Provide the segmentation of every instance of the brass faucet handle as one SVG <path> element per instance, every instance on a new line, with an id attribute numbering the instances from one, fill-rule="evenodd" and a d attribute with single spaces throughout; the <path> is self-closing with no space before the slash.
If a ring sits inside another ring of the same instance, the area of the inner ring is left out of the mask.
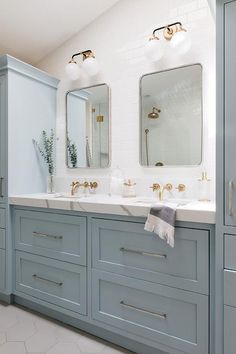
<path id="1" fill-rule="evenodd" d="M 89 186 L 89 184 L 86 180 L 83 184 L 84 189 L 85 188 L 88 188 Z"/>
<path id="2" fill-rule="evenodd" d="M 96 189 L 98 186 L 98 184 L 95 180 L 94 182 L 90 182 L 89 184 L 91 189 Z"/>
<path id="3" fill-rule="evenodd" d="M 160 184 L 156 183 L 153 183 L 153 185 L 149 187 L 154 191 L 152 192 L 160 190 L 161 187 Z"/>
<path id="4" fill-rule="evenodd" d="M 184 184 L 180 184 L 175 188 L 178 189 L 179 192 L 184 192 L 186 190 L 186 186 Z"/>
<path id="5" fill-rule="evenodd" d="M 164 188 L 169 191 L 171 191 L 173 189 L 173 185 L 171 183 L 167 183 Z"/>
<path id="6" fill-rule="evenodd" d="M 78 185 L 78 181 L 72 181 L 71 185 L 69 186 L 74 187 L 77 183 Z"/>

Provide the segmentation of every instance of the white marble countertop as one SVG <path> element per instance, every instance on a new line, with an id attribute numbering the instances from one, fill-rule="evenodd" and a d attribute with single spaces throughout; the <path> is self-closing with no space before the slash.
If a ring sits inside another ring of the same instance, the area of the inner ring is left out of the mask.
<path id="1" fill-rule="evenodd" d="M 86 197 L 69 198 L 63 195 L 57 194 L 53 195 L 49 194 L 27 194 L 23 195 L 13 195 L 9 197 L 9 203 L 13 205 L 54 209 L 68 210 L 84 212 L 121 215 L 139 217 L 145 217 L 147 216 L 151 206 L 155 203 L 159 203 L 158 200 L 143 197 L 129 198 L 125 198 L 117 196 L 99 195 L 90 195 Z M 176 217 L 177 221 L 193 222 L 202 223 L 215 224 L 215 203 L 211 202 L 185 201 L 183 200 L 178 202 Z"/>

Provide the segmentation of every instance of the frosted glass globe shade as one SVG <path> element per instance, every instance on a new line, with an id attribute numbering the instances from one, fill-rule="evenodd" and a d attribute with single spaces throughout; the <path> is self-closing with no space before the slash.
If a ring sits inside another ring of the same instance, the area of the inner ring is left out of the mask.
<path id="1" fill-rule="evenodd" d="M 84 70 L 86 71 L 88 75 L 93 76 L 95 76 L 99 71 L 99 65 L 96 59 L 92 57 L 89 57 L 84 60 L 82 65 L 83 65 Z"/>
<path id="2" fill-rule="evenodd" d="M 76 62 L 71 62 L 67 64 L 65 68 L 66 73 L 68 77 L 72 80 L 77 80 L 79 77 L 79 68 Z"/>
<path id="3" fill-rule="evenodd" d="M 163 45 L 161 41 L 155 38 L 150 40 L 149 40 L 145 48 L 145 54 L 148 60 L 152 61 L 150 62 L 155 62 L 159 60 L 163 57 L 164 51 Z"/>
<path id="4" fill-rule="evenodd" d="M 174 50 L 177 55 L 183 55 L 187 53 L 190 50 L 191 46 L 191 41 L 189 36 L 187 32 L 183 31 L 178 31 L 180 32 L 175 33 L 170 41 L 170 47 Z"/>

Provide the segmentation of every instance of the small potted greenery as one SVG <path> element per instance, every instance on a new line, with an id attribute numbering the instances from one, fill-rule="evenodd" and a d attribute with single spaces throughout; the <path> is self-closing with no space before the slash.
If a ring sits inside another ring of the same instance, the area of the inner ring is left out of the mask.
<path id="1" fill-rule="evenodd" d="M 70 162 L 70 163 L 74 169 L 75 168 L 77 167 L 77 148 L 74 142 L 73 144 L 69 138 L 67 138 L 67 145 L 68 155 Z"/>
<path id="2" fill-rule="evenodd" d="M 47 182 L 47 193 L 54 193 L 55 191 L 54 180 L 54 176 L 53 174 L 55 169 L 54 166 L 54 133 L 52 129 L 51 130 L 49 137 L 46 132 L 47 131 L 42 130 L 42 146 L 35 140 L 33 138 L 33 142 L 37 148 L 39 152 L 43 158 L 47 166 L 48 171 Z"/>

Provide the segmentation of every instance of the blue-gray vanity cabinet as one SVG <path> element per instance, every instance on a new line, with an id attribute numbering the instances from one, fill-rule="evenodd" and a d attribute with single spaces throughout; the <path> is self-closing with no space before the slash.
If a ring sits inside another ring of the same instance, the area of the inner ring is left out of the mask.
<path id="1" fill-rule="evenodd" d="M 84 267 L 69 263 L 59 261 L 23 252 L 16 251 L 16 290 L 25 293 L 34 297 L 67 309 L 86 315 L 87 311 L 87 281 L 86 268 Z"/>
<path id="2" fill-rule="evenodd" d="M 236 101 L 235 99 L 236 85 L 235 77 L 236 79 L 236 38 L 234 34 L 236 17 L 236 1 L 226 2 L 224 6 L 224 101 L 224 114 L 225 128 L 224 132 L 225 154 L 225 224 L 228 225 L 236 226 L 236 189 L 235 191 L 236 183 L 236 166 L 235 162 L 236 148 L 236 134 L 235 123 Z"/>
<path id="3" fill-rule="evenodd" d="M 4 291 L 6 286 L 6 254 L 4 249 L 0 249 L 0 291 Z"/>
<path id="4" fill-rule="evenodd" d="M 7 144 L 6 135 L 7 131 L 6 127 L 7 123 L 7 80 L 6 75 L 1 75 L 0 78 L 0 203 L 2 202 L 6 202 L 7 195 L 6 190 L 7 192 L 6 184 L 7 172 L 6 174 L 7 169 L 7 165 L 6 161 L 7 157 Z"/>
<path id="5" fill-rule="evenodd" d="M 44 130 L 48 133 L 55 128 L 56 114 L 56 97 L 58 80 L 46 73 L 36 68 L 8 55 L 4 55 L 0 57 L 0 208 L 0 249 L 5 250 L 5 263 L 4 268 L 5 272 L 4 279 L 2 279 L 2 270 L 0 270 L 0 283 L 5 284 L 5 288 L 1 287 L 0 292 L 0 299 L 10 302 L 12 290 L 12 253 L 11 214 L 9 213 L 8 200 L 8 195 L 23 193 L 38 193 L 46 191 L 46 180 L 47 172 L 38 152 L 33 143 L 32 139 L 41 140 L 42 132 Z M 2 219 L 5 212 L 4 227 L 2 224 Z M 1 265 L 3 258 L 1 255 Z"/>
<path id="6" fill-rule="evenodd" d="M 93 270 L 92 277 L 92 283 L 93 289 L 92 296 L 93 318 L 106 323 L 114 327 L 120 328 L 128 333 L 132 333 L 158 343 L 183 351 L 184 353 L 199 354 L 208 353 L 208 297 L 204 295 L 194 293 L 136 279 L 101 271 Z"/>
<path id="7" fill-rule="evenodd" d="M 235 263 L 236 247 L 235 249 L 236 231 L 236 165 L 235 161 L 236 151 L 236 122 L 235 118 L 236 106 L 235 94 L 236 90 L 236 38 L 234 34 L 235 30 L 236 16 L 236 1 L 224 0 L 216 0 L 217 18 L 216 24 L 217 36 L 217 75 L 216 79 L 217 97 L 216 101 L 217 125 L 217 136 L 216 193 L 216 232 L 215 255 L 215 347 L 215 354 L 231 354 L 236 352 L 235 340 L 236 336 L 236 316 L 229 316 L 230 309 L 235 313 L 235 307 L 228 307 L 227 303 L 234 304 L 233 300 L 235 289 L 235 279 L 234 275 L 236 270 Z"/>
<path id="8" fill-rule="evenodd" d="M 24 251 L 47 257 L 82 265 L 86 265 L 86 242 L 87 238 L 86 231 L 86 218 L 60 214 L 51 214 L 42 212 L 34 211 L 16 210 L 14 214 L 15 242 L 15 246 L 17 250 Z"/>
<path id="9" fill-rule="evenodd" d="M 236 314 L 236 308 L 231 307 L 225 305 L 224 308 L 224 354 L 235 354 L 236 350 L 236 338 L 235 334 Z"/>
<path id="10" fill-rule="evenodd" d="M 94 268 L 163 284 L 182 289 L 208 294 L 209 290 L 209 230 L 180 227 L 176 227 L 175 246 L 173 249 L 153 233 L 145 232 L 143 223 L 139 223 L 99 219 L 92 219 L 92 260 Z"/>
<path id="11" fill-rule="evenodd" d="M 156 235 L 144 231 L 144 219 L 138 218 L 82 213 L 68 211 L 21 207 L 15 206 L 12 211 L 14 223 L 15 269 L 14 295 L 18 303 L 37 309 L 44 307 L 54 316 L 56 312 L 59 319 L 80 327 L 106 338 L 104 330 L 110 332 L 111 338 L 122 337 L 115 343 L 123 345 L 137 353 L 143 354 L 147 351 L 139 349 L 140 344 L 148 347 L 147 353 L 164 354 L 214 354 L 208 350 L 211 344 L 209 328 L 213 325 L 210 313 L 212 294 L 212 279 L 209 267 L 212 263 L 210 247 L 213 236 L 213 228 L 208 225 L 189 223 L 177 223 L 175 245 L 173 249 Z M 135 341 L 135 346 L 129 346 L 129 341 Z M 81 259 L 86 260 L 85 264 Z"/>

